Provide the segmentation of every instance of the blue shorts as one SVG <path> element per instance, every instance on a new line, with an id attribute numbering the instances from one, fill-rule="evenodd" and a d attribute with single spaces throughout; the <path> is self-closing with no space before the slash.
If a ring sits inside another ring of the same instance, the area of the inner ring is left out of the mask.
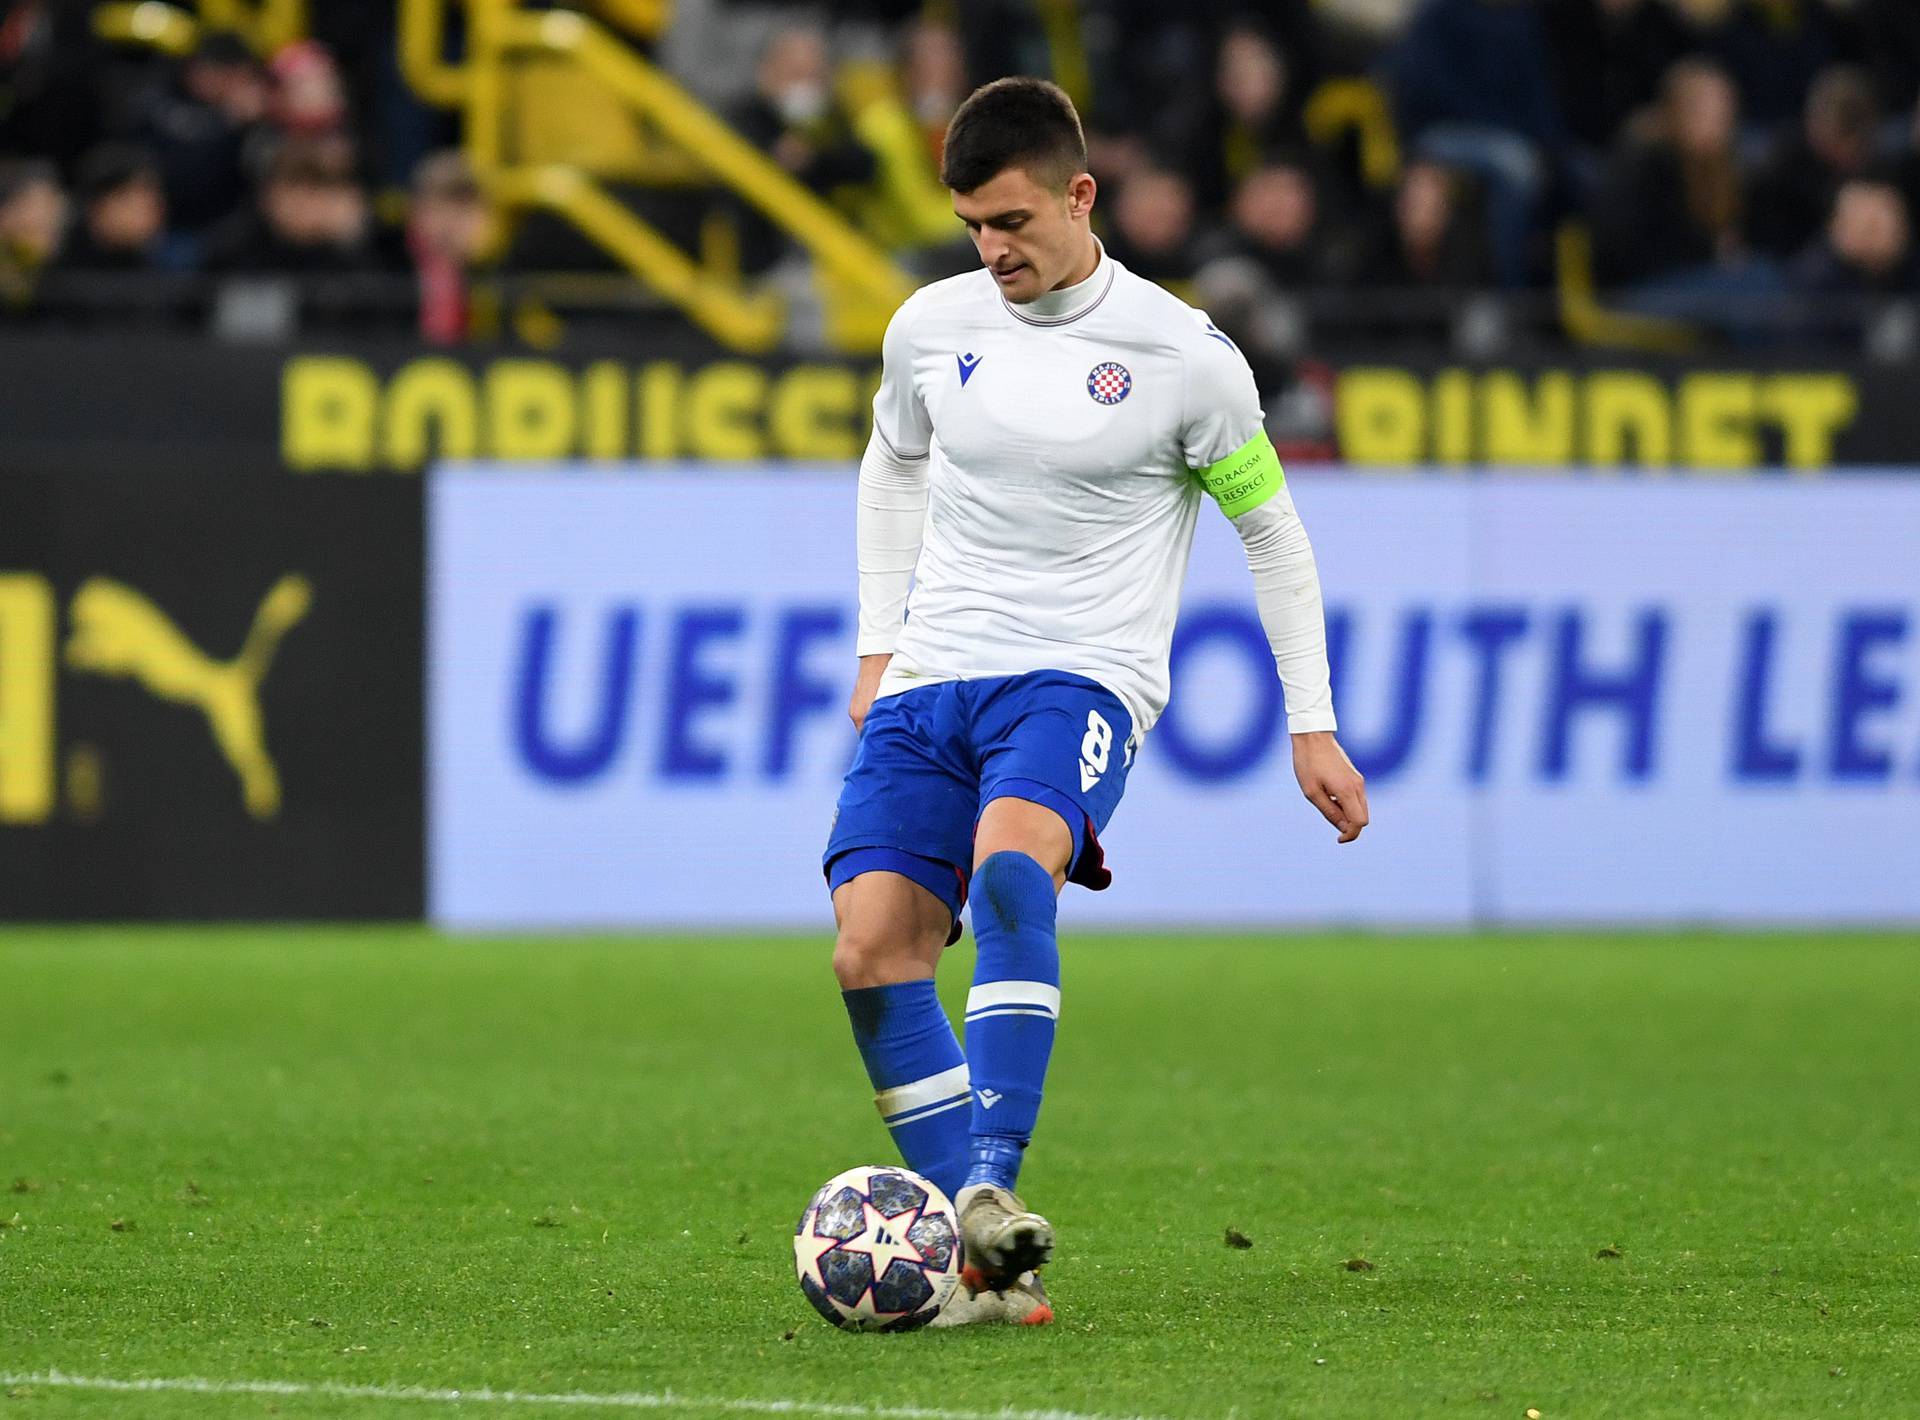
<path id="1" fill-rule="evenodd" d="M 1067 822 L 1074 839 L 1068 879 L 1099 891 L 1112 882 L 1097 837 L 1118 806 L 1134 751 L 1132 718 L 1118 697 L 1090 679 L 1064 672 L 1042 671 L 1009 677 L 943 682 L 877 699 L 865 720 L 854 759 L 840 794 L 824 863 L 830 891 L 864 871 L 900 872 L 940 897 L 958 921 L 971 871 L 975 827 L 987 804 L 1003 796 L 1029 800 L 1053 809 Z"/>

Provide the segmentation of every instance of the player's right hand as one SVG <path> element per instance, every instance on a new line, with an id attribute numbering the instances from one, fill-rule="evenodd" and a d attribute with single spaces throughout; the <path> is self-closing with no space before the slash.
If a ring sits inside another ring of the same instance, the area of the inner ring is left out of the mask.
<path id="1" fill-rule="evenodd" d="M 1354 842 L 1370 820 L 1363 779 L 1331 732 L 1311 732 L 1292 735 L 1295 773 L 1304 795 L 1339 832 L 1339 843 Z"/>
<path id="2" fill-rule="evenodd" d="M 855 685 L 848 708 L 849 715 L 856 729 L 861 729 L 874 699 L 882 676 L 891 658 L 889 653 L 861 657 Z"/>

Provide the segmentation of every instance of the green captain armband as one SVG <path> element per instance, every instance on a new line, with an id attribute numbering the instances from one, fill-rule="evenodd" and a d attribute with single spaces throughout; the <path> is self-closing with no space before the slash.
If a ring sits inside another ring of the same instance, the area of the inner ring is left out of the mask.
<path id="1" fill-rule="evenodd" d="M 1268 435 L 1264 428 L 1239 449 L 1210 465 L 1193 471 L 1208 494 L 1216 500 L 1226 517 L 1235 518 L 1260 506 L 1285 486 L 1284 469 Z"/>

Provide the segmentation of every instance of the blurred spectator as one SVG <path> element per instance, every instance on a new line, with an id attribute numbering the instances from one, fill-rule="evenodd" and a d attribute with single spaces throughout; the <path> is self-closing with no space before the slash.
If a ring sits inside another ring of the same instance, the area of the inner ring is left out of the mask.
<path id="1" fill-rule="evenodd" d="M 351 147 L 341 139 L 288 139 L 277 149 L 263 181 L 256 206 L 231 218 L 207 239 L 206 263 L 210 270 L 229 272 L 340 273 L 365 270 L 377 264 L 368 200 L 355 179 Z"/>
<path id="2" fill-rule="evenodd" d="M 0 153 L 26 154 L 53 160 L 62 171 L 69 171 L 79 155 L 98 141 L 103 129 L 103 98 L 100 80 L 105 61 L 102 47 L 91 32 L 92 5 L 81 0 L 0 0 Z"/>
<path id="3" fill-rule="evenodd" d="M 1486 286 L 1492 261 L 1469 182 L 1440 165 L 1417 161 L 1404 171 L 1393 199 L 1390 217 L 1368 263 L 1364 278 L 1369 286 L 1387 289 L 1426 289 L 1463 292 Z"/>
<path id="4" fill-rule="evenodd" d="M 1184 177 L 1163 169 L 1146 168 L 1133 175 L 1121 188 L 1113 205 L 1111 225 L 1105 236 L 1106 247 L 1124 265 L 1137 274 L 1155 281 L 1179 281 L 1191 278 L 1195 270 L 1195 203 L 1192 187 Z"/>
<path id="5" fill-rule="evenodd" d="M 68 202 L 53 164 L 42 159 L 0 163 L 0 299 L 13 306 L 29 302 L 40 273 L 55 260 L 61 250 L 68 219 Z"/>
<path id="6" fill-rule="evenodd" d="M 1853 9 L 1857 31 L 1853 56 L 1871 71 L 1882 110 L 1904 112 L 1920 100 L 1920 5 L 1911 0 L 1855 0 Z"/>
<path id="7" fill-rule="evenodd" d="M 406 244 L 418 281 L 420 335 L 433 344 L 449 345 L 465 340 L 471 328 L 471 276 L 483 257 L 491 235 L 492 217 L 483 193 L 464 156 L 455 150 L 428 156 L 416 171 L 411 196 Z"/>
<path id="8" fill-rule="evenodd" d="M 744 50 L 770 34 L 757 66 L 735 64 L 728 92 L 754 91 L 733 116 L 746 137 L 920 274 L 942 271 L 955 225 L 936 171 L 946 124 L 973 82 L 1004 72 L 1049 72 L 1085 89 L 1091 165 L 1103 186 L 1099 228 L 1115 255 L 1150 277 L 1181 282 L 1202 274 L 1293 311 L 1291 333 L 1268 344 L 1297 353 L 1307 306 L 1279 299 L 1295 288 L 1351 284 L 1451 293 L 1542 279 L 1549 219 L 1571 200 L 1593 212 L 1600 272 L 1629 308 L 1690 312 L 1794 284 L 1819 292 L 1898 287 L 1907 268 L 1905 222 L 1920 189 L 1920 0 L 1269 0 L 1107 1 L 1050 12 L 1028 0 L 987 0 L 930 8 L 905 0 L 812 8 L 782 2 L 737 23 Z M 458 141 L 458 116 L 422 107 L 396 71 L 395 0 L 332 0 L 307 7 L 313 34 L 262 65 L 238 35 L 207 31 L 185 61 L 92 39 L 90 0 L 0 0 L 0 162 L 11 199 L 0 269 L 16 294 L 50 261 L 78 270 L 179 268 L 204 250 L 216 270 L 413 270 L 427 339 L 453 340 L 469 329 L 473 275 L 495 235 L 475 177 L 443 147 Z M 1392 101 L 1405 169 L 1389 200 L 1305 135 L 1305 106 L 1321 74 L 1379 73 Z M 616 193 L 679 244 L 725 254 L 709 222 L 716 201 L 737 212 L 742 267 L 763 273 L 790 249 L 782 232 L 732 195 L 636 187 Z M 555 216 L 562 240 L 520 248 L 531 270 L 609 267 L 614 258 Z M 666 12 L 655 0 L 528 0 L 535 9 L 572 8 L 649 28 Z M 406 230 L 372 223 L 366 172 L 379 172 L 395 213 L 410 186 Z M 1880 115 L 1912 111 L 1915 128 L 1898 157 L 1876 151 L 1901 141 Z M 822 14 L 837 22 L 855 62 L 833 64 Z M 1905 212 L 1888 213 L 1886 183 L 1905 194 Z M 52 160 L 54 169 L 5 162 L 12 153 Z M 1402 330 L 1446 328 L 1408 315 Z M 71 231 L 61 184 L 74 189 Z"/>
<path id="9" fill-rule="evenodd" d="M 1663 0 L 1545 0 L 1544 18 L 1553 56 L 1553 76 L 1568 131 L 1575 141 L 1594 151 L 1607 148 L 1628 119 L 1657 98 L 1663 74 L 1685 53 L 1688 37 L 1684 26 Z"/>
<path id="10" fill-rule="evenodd" d="M 458 121 L 452 113 L 429 106 L 415 93 L 400 73 L 396 0 L 325 0 L 307 5 L 311 37 L 325 47 L 341 77 L 343 90 L 352 98 L 351 126 L 363 172 L 371 175 L 378 188 L 405 191 L 419 162 L 439 147 L 458 141 Z"/>
<path id="11" fill-rule="evenodd" d="M 1764 133 L 1794 118 L 1816 74 L 1840 57 L 1842 27 L 1833 0 L 1673 0 L 1690 31 L 1690 48 L 1716 60 L 1731 76 L 1740 95 L 1745 122 Z"/>
<path id="12" fill-rule="evenodd" d="M 950 16 L 960 35 L 968 71 L 979 83 L 1010 74 L 1049 74 L 1053 67 L 1050 40 L 1041 8 L 1031 0 L 967 0 L 960 4 L 927 7 L 931 13 Z"/>
<path id="13" fill-rule="evenodd" d="M 270 68 L 273 84 L 270 112 L 274 125 L 283 133 L 298 137 L 316 137 L 345 132 L 349 114 L 347 97 L 338 68 L 327 48 L 309 39 L 286 46 L 273 58 Z"/>
<path id="14" fill-rule="evenodd" d="M 823 33 L 811 27 L 793 26 L 773 35 L 756 72 L 756 91 L 735 119 L 742 132 L 803 183 L 821 193 L 840 184 L 864 180 L 872 174 L 872 159 L 853 137 L 833 95 L 830 57 Z"/>
<path id="15" fill-rule="evenodd" d="M 1799 252 L 1822 231 L 1841 185 L 1863 173 L 1876 157 L 1880 116 L 1872 81 L 1864 69 L 1837 65 L 1823 72 L 1809 90 L 1799 130 L 1784 137 L 1754 182 L 1751 231 L 1756 247 L 1783 258 Z"/>
<path id="16" fill-rule="evenodd" d="M 112 144 L 95 149 L 80 162 L 75 192 L 81 218 L 60 260 L 63 268 L 94 271 L 182 270 L 192 262 L 191 244 L 168 235 L 165 198 L 157 166 L 150 155 L 135 146 Z"/>
<path id="17" fill-rule="evenodd" d="M 199 232 L 233 214 L 246 203 L 251 187 L 248 165 L 249 147 L 268 111 L 272 92 L 265 72 L 240 36 L 218 31 L 207 34 L 179 70 L 177 85 L 167 85 L 150 96 L 136 134 L 155 155 L 160 167 L 170 219 L 184 230 Z"/>
<path id="18" fill-rule="evenodd" d="M 1196 135 L 1170 146 L 1193 176 L 1197 198 L 1205 209 L 1219 209 L 1239 184 L 1275 158 L 1304 147 L 1306 137 L 1302 121 L 1305 96 L 1286 55 L 1265 31 L 1242 22 L 1229 29 L 1221 42 L 1213 69 L 1210 103 Z"/>
<path id="19" fill-rule="evenodd" d="M 1852 180 L 1840 186 L 1824 235 L 1794 265 L 1798 285 L 1815 294 L 1850 295 L 1913 294 L 1920 286 L 1912 240 L 1910 213 L 1898 188 L 1886 181 Z"/>
<path id="20" fill-rule="evenodd" d="M 1556 149 L 1564 139 L 1564 123 L 1553 87 L 1551 57 L 1540 15 L 1534 5 L 1508 0 L 1425 0 L 1389 62 L 1397 120 L 1403 133 L 1417 143 L 1436 127 L 1461 126 L 1517 137 L 1542 150 Z"/>
<path id="21" fill-rule="evenodd" d="M 1916 100 L 1904 124 L 1904 142 L 1889 154 L 1883 166 L 1885 175 L 1901 189 L 1910 214 L 1920 214 L 1920 100 Z"/>
<path id="22" fill-rule="evenodd" d="M 942 156 L 946 129 L 955 111 L 971 90 L 959 36 L 948 26 L 924 21 L 911 27 L 902 47 L 901 81 L 905 102 L 919 130 L 927 156 L 936 171 Z"/>
<path id="23" fill-rule="evenodd" d="M 1185 280 L 1194 273 L 1194 193 L 1187 179 L 1162 167 L 1143 167 L 1111 196 L 1108 206 L 1108 224 L 1101 240 L 1126 268 L 1151 280 Z"/>
<path id="24" fill-rule="evenodd" d="M 1111 186 L 1114 192 L 1136 173 L 1156 165 L 1144 139 L 1135 134 L 1088 129 L 1085 133 L 1088 152 L 1089 170 L 1102 184 Z"/>
<path id="25" fill-rule="evenodd" d="M 1648 120 L 1645 133 L 1629 135 L 1616 149 L 1592 213 L 1600 279 L 1610 284 L 1640 282 L 1738 260 L 1745 253 L 1744 221 L 1747 203 L 1737 149 L 1738 98 L 1730 78 L 1720 67 L 1702 59 L 1677 63 L 1667 75 L 1660 107 Z"/>
<path id="26" fill-rule="evenodd" d="M 853 133 L 874 160 L 873 180 L 837 194 L 850 215 L 881 245 L 900 255 L 914 254 L 916 266 L 944 271 L 958 261 L 970 267 L 976 260 L 938 174 L 947 122 L 968 92 L 958 36 L 949 28 L 929 23 L 915 26 L 909 31 L 895 71 L 876 71 L 874 66 L 858 66 L 841 86 L 851 110 Z"/>
<path id="27" fill-rule="evenodd" d="M 854 136 L 851 122 L 833 96 L 830 58 L 823 34 L 815 27 L 793 26 L 778 31 L 769 42 L 756 72 L 756 91 L 733 116 L 739 131 L 805 186 L 825 197 L 838 188 L 870 181 L 878 168 L 873 154 Z M 750 271 L 763 270 L 778 258 L 785 246 L 783 236 L 755 213 L 743 213 L 743 265 Z"/>
<path id="28" fill-rule="evenodd" d="M 1318 74 L 1320 25 L 1310 0 L 1266 0 L 1258 5 L 1213 0 L 1171 5 L 1161 0 L 1103 0 L 1099 5 L 1082 7 L 1088 18 L 1081 27 L 1088 53 L 1091 102 L 1082 106 L 1082 120 L 1090 132 L 1111 138 L 1126 135 L 1150 144 L 1164 162 L 1191 164 L 1196 148 L 1209 167 L 1217 168 L 1224 121 L 1222 84 L 1235 88 L 1245 114 L 1263 121 L 1268 103 L 1245 92 L 1273 82 L 1297 112 Z M 1246 162 L 1231 178 L 1221 172 L 1194 172 L 1203 204 L 1223 204 L 1233 181 L 1258 167 L 1258 159 Z"/>
<path id="29" fill-rule="evenodd" d="M 1244 258 L 1256 265 L 1268 283 L 1283 291 L 1338 281 L 1347 274 L 1339 237 L 1329 231 L 1315 174 L 1303 163 L 1289 161 L 1269 164 L 1245 178 L 1233 192 L 1226 231 L 1213 244 L 1215 257 Z"/>
<path id="30" fill-rule="evenodd" d="M 1746 342 L 1779 333 L 1771 301 L 1785 289 L 1780 266 L 1750 254 L 1744 229 L 1749 204 L 1736 148 L 1739 99 L 1726 72 L 1709 60 L 1686 60 L 1669 71 L 1659 111 L 1649 119 L 1649 135 L 1630 137 L 1616 154 L 1593 210 L 1597 262 L 1602 280 L 1622 285 L 1615 298 L 1621 306 L 1639 313 L 1706 324 Z"/>
<path id="31" fill-rule="evenodd" d="M 1389 76 L 1398 124 L 1406 146 L 1417 156 L 1473 172 L 1485 184 L 1497 277 L 1504 286 L 1524 286 L 1531 276 L 1536 222 L 1568 140 L 1553 83 L 1551 57 L 1539 9 L 1523 0 L 1425 0 L 1406 35 L 1389 60 Z"/>

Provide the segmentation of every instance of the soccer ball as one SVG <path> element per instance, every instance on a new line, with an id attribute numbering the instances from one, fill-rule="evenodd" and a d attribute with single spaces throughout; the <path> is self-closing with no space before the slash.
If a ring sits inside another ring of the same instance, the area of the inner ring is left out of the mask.
<path id="1" fill-rule="evenodd" d="M 817 1312 L 832 1325 L 849 1330 L 909 1331 L 930 1323 L 951 1296 L 959 1280 L 962 1251 L 955 1209 L 944 1193 L 929 1180 L 905 1168 L 863 1165 L 830 1179 L 810 1200 L 795 1231 L 795 1261 L 801 1288 Z"/>

